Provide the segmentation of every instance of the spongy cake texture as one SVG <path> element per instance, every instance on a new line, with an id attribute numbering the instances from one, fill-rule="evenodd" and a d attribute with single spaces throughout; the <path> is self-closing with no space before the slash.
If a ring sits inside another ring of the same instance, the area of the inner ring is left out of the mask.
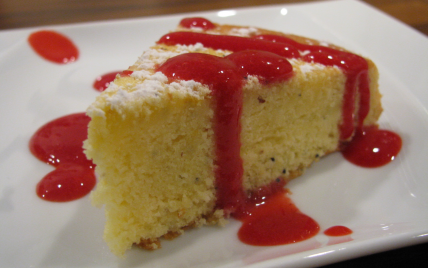
<path id="1" fill-rule="evenodd" d="M 120 256 L 135 243 L 154 250 L 160 246 L 159 237 L 173 237 L 183 232 L 184 228 L 224 222 L 223 210 L 216 208 L 215 169 L 215 148 L 213 122 L 214 107 L 212 95 L 208 86 L 191 80 L 170 82 L 164 74 L 155 71 L 157 66 L 173 56 L 189 52 L 204 53 L 222 57 L 232 52 L 215 50 L 197 44 L 190 46 L 176 46 L 156 45 L 145 52 L 129 70 L 134 72 L 129 76 L 118 76 L 88 109 L 87 113 L 91 118 L 87 140 L 84 145 L 86 155 L 94 161 L 99 182 L 91 197 L 94 204 L 98 206 L 105 205 L 106 223 L 104 237 L 112 252 Z M 295 74 L 286 82 L 264 85 L 254 76 L 248 76 L 243 88 L 243 104 L 241 120 L 241 156 L 244 168 L 243 189 L 248 193 L 271 182 L 279 177 L 289 180 L 303 173 L 306 168 L 325 154 L 339 150 L 339 125 L 342 119 L 342 107 L 346 76 L 338 67 L 305 62 L 294 58 L 291 62 Z M 369 60 L 369 70 L 371 97 L 371 109 L 364 123 L 368 125 L 375 124 L 382 110 L 377 84 L 377 69 Z M 218 26 L 217 33 L 247 35 L 264 32 L 260 29 L 228 26 Z M 294 37 L 298 41 L 315 42 L 301 37 Z"/>

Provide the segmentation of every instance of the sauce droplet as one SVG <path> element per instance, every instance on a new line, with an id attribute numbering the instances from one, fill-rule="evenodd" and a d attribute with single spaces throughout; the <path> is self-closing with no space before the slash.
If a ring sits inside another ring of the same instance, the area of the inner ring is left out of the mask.
<path id="1" fill-rule="evenodd" d="M 180 21 L 180 26 L 184 27 L 185 28 L 202 28 L 203 30 L 207 30 L 214 29 L 215 27 L 215 25 L 210 21 L 204 18 L 196 17 L 192 17 L 194 18 L 185 18 Z"/>
<path id="2" fill-rule="evenodd" d="M 79 55 L 78 49 L 70 39 L 63 35 L 54 31 L 45 30 L 41 30 L 33 33 L 29 36 L 28 41 L 35 52 L 45 59 L 49 61 L 61 64 L 71 63 L 77 60 Z"/>
<path id="3" fill-rule="evenodd" d="M 95 185 L 96 181 L 94 173 L 94 166 L 92 161 L 88 160 L 84 154 L 82 148 L 83 142 L 87 137 L 87 128 L 90 118 L 83 113 L 77 113 L 58 118 L 46 124 L 36 131 L 32 137 L 29 146 L 30 150 L 35 157 L 44 162 L 57 168 L 44 177 L 38 184 L 36 188 L 36 194 L 44 200 L 61 202 L 74 200 L 84 196 L 90 192 Z"/>
<path id="4" fill-rule="evenodd" d="M 332 226 L 324 231 L 324 234 L 328 236 L 342 236 L 349 235 L 353 233 L 353 231 L 347 227 L 343 226 Z"/>
<path id="5" fill-rule="evenodd" d="M 299 51 L 295 48 L 286 44 L 278 43 L 260 39 L 235 36 L 221 35 L 214 35 L 202 33 L 190 32 L 172 32 L 161 37 L 157 43 L 168 45 L 175 45 L 179 44 L 186 45 L 193 45 L 197 43 L 202 43 L 205 47 L 209 47 L 213 49 L 222 49 L 237 52 L 247 50 L 252 50 L 267 51 L 286 58 L 296 58 L 300 57 Z"/>
<path id="6" fill-rule="evenodd" d="M 357 132 L 351 141 L 347 143 L 342 151 L 343 156 L 352 163 L 359 166 L 371 168 L 383 166 L 394 160 L 400 151 L 402 146 L 402 141 L 399 135 L 393 132 L 386 130 L 382 130 L 375 126 L 365 127 Z"/>
<path id="7" fill-rule="evenodd" d="M 53 171 L 47 174 L 36 186 L 36 192 L 39 197 L 45 200 L 55 202 L 65 202 L 75 200 L 85 196 L 92 190 L 96 183 L 94 172 L 92 170 L 80 165 L 70 164 L 61 164 Z"/>
<path id="8" fill-rule="evenodd" d="M 90 120 L 90 118 L 83 113 L 77 113 L 58 118 L 47 123 L 37 130 L 30 140 L 30 150 L 36 158 L 44 162 L 53 166 L 57 166 L 63 163 L 73 163 L 89 167 L 93 166 L 92 162 L 86 158 L 82 148 L 83 142 L 87 137 L 87 126 Z"/>

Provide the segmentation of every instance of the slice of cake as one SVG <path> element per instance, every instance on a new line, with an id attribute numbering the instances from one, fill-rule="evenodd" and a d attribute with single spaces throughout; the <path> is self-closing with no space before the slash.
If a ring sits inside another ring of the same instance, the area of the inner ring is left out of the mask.
<path id="1" fill-rule="evenodd" d="M 309 39 L 256 28 L 220 25 L 198 17 L 182 20 L 177 30 L 162 37 L 155 46 L 144 52 L 134 65 L 119 75 L 88 109 L 87 113 L 91 118 L 87 140 L 84 145 L 86 155 L 96 164 L 96 171 L 99 181 L 92 197 L 94 205 L 105 205 L 106 223 L 104 236 L 112 252 L 120 256 L 135 243 L 146 249 L 160 248 L 160 237 L 173 238 L 182 233 L 184 229 L 209 224 L 223 223 L 228 216 L 245 213 L 247 201 L 252 195 L 272 192 L 281 187 L 288 181 L 302 174 L 307 167 L 325 155 L 338 150 L 342 142 L 350 140 L 357 129 L 365 125 L 374 125 L 382 111 L 377 83 L 378 77 L 375 65 L 370 61 L 340 48 Z"/>

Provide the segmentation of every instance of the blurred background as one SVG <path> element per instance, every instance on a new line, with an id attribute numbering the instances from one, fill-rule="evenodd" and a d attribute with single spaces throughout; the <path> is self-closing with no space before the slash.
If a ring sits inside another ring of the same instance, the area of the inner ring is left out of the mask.
<path id="1" fill-rule="evenodd" d="M 313 2 L 317 0 L 0 0 L 0 29 L 11 29 L 35 26 L 73 23 L 115 19 L 131 18 L 199 11 L 217 10 L 251 6 L 292 3 Z M 428 36 L 428 0 L 362 0 L 365 2 L 383 11 Z"/>

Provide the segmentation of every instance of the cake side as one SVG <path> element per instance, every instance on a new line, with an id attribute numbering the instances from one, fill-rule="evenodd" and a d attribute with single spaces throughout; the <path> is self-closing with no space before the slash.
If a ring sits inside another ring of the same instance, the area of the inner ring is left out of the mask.
<path id="1" fill-rule="evenodd" d="M 241 141 L 241 155 L 244 165 L 244 187 L 248 192 L 269 183 L 275 178 L 282 178 L 288 181 L 302 174 L 306 168 L 326 154 L 337 150 L 339 145 L 339 132 L 338 125 L 341 119 L 342 98 L 346 79 L 342 72 L 336 67 L 328 67 L 321 65 L 312 65 L 299 61 L 293 61 L 294 76 L 285 83 L 274 84 L 269 87 L 261 87 L 251 83 L 244 89 L 244 106 L 241 120 L 242 124 Z"/>
<path id="2" fill-rule="evenodd" d="M 299 176 L 314 162 L 319 160 L 325 155 L 339 150 L 341 146 L 339 125 L 342 121 L 342 113 L 343 99 L 346 77 L 339 68 L 315 64 L 310 64 L 297 60 L 292 60 L 294 76 L 287 82 L 261 88 L 258 83 L 248 83 L 244 90 L 244 107 L 241 119 L 242 125 L 241 140 L 242 144 L 241 155 L 244 165 L 244 187 L 248 193 L 270 183 L 273 178 L 281 178 L 287 181 Z M 369 70 L 371 96 L 369 113 L 364 122 L 364 126 L 376 125 L 382 110 L 378 88 L 378 73 L 374 64 Z M 358 102 L 356 102 L 356 110 L 358 110 Z"/>
<path id="3" fill-rule="evenodd" d="M 144 69 L 141 65 L 154 63 L 150 58 L 166 51 L 171 51 L 175 54 L 195 50 L 195 48 L 167 48 L 159 46 L 145 53 L 133 68 L 134 72 L 130 77 L 117 77 L 107 90 L 101 94 L 88 110 L 91 121 L 89 125 L 88 138 L 84 145 L 86 155 L 94 161 L 99 182 L 91 197 L 95 206 L 105 205 L 106 216 L 105 239 L 113 253 L 120 255 L 134 243 L 149 249 L 157 249 L 160 245 L 158 238 L 166 235 L 170 237 L 180 234 L 185 227 L 213 223 L 222 222 L 223 214 L 221 210 L 215 210 L 214 167 L 214 151 L 212 121 L 213 114 L 210 90 L 205 86 L 193 81 L 183 81 L 176 83 L 168 83 L 166 77 L 160 73 L 154 73 L 152 69 Z"/>

